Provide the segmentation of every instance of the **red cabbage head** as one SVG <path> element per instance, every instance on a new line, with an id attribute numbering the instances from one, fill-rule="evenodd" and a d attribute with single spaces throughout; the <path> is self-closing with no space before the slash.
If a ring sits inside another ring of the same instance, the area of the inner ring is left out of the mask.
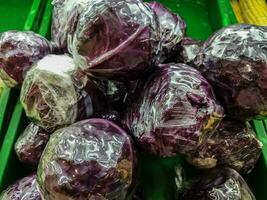
<path id="1" fill-rule="evenodd" d="M 122 0 L 91 0 L 86 9 L 80 15 L 76 30 L 69 44 L 69 49 L 79 67 L 97 76 L 119 80 L 132 79 L 137 79 L 146 71 L 150 69 L 151 63 L 155 62 L 157 55 L 160 51 L 159 38 L 158 19 L 152 9 L 146 4 L 139 0 L 132 0 L 128 1 Z"/>
<path id="2" fill-rule="evenodd" d="M 48 54 L 52 52 L 52 47 L 49 41 L 40 35 L 30 31 L 8 31 L 0 34 L 0 77 L 8 87 L 14 87 L 18 85 L 21 85 L 23 81 L 27 71 L 39 60 Z"/>
<path id="3" fill-rule="evenodd" d="M 216 169 L 210 170 L 198 177 L 196 177 L 184 183 L 182 190 L 178 199 L 185 200 L 215 200 L 213 199 L 220 200 L 229 200 L 227 199 L 236 200 L 256 200 L 255 196 L 250 189 L 248 185 L 238 172 L 233 169 L 229 168 L 218 168 Z"/>
<path id="4" fill-rule="evenodd" d="M 160 60 L 162 61 L 166 60 L 170 55 L 172 52 L 176 51 L 177 46 L 184 36 L 186 26 L 185 22 L 178 14 L 174 13 L 170 10 L 160 3 L 154 1 L 154 2 L 147 3 L 155 13 L 158 18 L 159 23 L 158 30 L 159 28 L 160 38 L 161 51 Z"/>
<path id="5" fill-rule="evenodd" d="M 100 110 L 105 109 L 106 102 L 104 94 L 99 90 L 93 82 L 86 78 L 81 77 L 78 83 L 76 75 L 76 66 L 74 63 L 72 58 L 66 55 L 48 55 L 38 62 L 27 74 L 22 86 L 20 99 L 27 116 L 38 125 L 46 130 L 50 131 L 63 126 L 68 125 L 80 120 L 85 119 L 93 115 L 94 112 L 100 112 Z"/>
<path id="6" fill-rule="evenodd" d="M 52 4 L 53 6 L 52 28 L 52 35 L 51 33 L 52 40 L 55 45 L 60 52 L 68 52 L 67 48 L 67 44 L 68 38 L 72 36 L 74 34 L 76 26 L 78 21 L 78 17 L 86 7 L 91 0 L 53 0 Z"/>
<path id="7" fill-rule="evenodd" d="M 81 121 L 57 131 L 51 135 L 49 142 L 42 155 L 38 168 L 38 181 L 43 199 L 52 200 L 62 200 L 91 199 L 124 200 L 129 189 L 134 181 L 135 169 L 135 159 L 134 150 L 130 138 L 126 132 L 110 121 L 102 119 L 93 118 L 87 120 Z"/>
<path id="8" fill-rule="evenodd" d="M 17 140 L 15 144 L 15 151 L 19 159 L 22 163 L 24 163 L 30 167 L 35 168 L 38 166 L 39 160 L 44 149 L 49 139 L 49 133 L 33 123 L 30 123 L 23 132 Z"/>
<path id="9" fill-rule="evenodd" d="M 33 175 L 23 178 L 12 185 L 0 194 L 0 199 L 3 200 L 41 200 L 41 196 L 38 190 L 37 185 L 36 175 Z"/>
<path id="10" fill-rule="evenodd" d="M 254 25 L 238 24 L 223 28 L 212 35 L 203 45 L 203 49 L 198 58 L 199 69 L 212 85 L 217 96 L 225 108 L 226 113 L 229 117 L 244 121 L 252 118 L 256 116 L 267 116 L 267 27 L 256 26 Z"/>
<path id="11" fill-rule="evenodd" d="M 188 162 L 197 167 L 202 169 L 206 169 L 213 168 L 217 166 L 224 166 L 233 168 L 238 171 L 244 173 L 249 173 L 253 169 L 257 162 L 261 154 L 262 148 L 262 143 L 256 138 L 255 134 L 249 124 L 242 123 L 226 119 L 221 122 L 219 126 L 211 137 L 204 143 L 194 152 L 190 153 L 187 157 Z"/>
<path id="12" fill-rule="evenodd" d="M 223 117 L 223 108 L 217 103 L 212 89 L 210 85 L 202 75 L 196 69 L 184 64 L 167 64 L 159 66 L 160 68 L 156 73 L 152 75 L 127 111 L 123 122 L 133 135 L 143 150 L 150 153 L 164 157 L 169 156 L 174 156 L 181 153 L 185 153 L 194 150 L 211 135 Z"/>

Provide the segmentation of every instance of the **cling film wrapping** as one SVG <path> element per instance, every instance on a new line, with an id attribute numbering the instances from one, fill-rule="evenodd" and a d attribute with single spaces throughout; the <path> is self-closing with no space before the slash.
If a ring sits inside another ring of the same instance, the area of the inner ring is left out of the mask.
<path id="1" fill-rule="evenodd" d="M 236 24 L 221 29 L 212 35 L 204 44 L 201 52 L 197 59 L 196 63 L 200 65 L 198 69 L 203 75 L 210 82 L 213 87 L 218 99 L 224 107 L 228 116 L 243 121 L 245 121 L 254 117 L 262 115 L 267 109 L 267 98 L 266 94 L 267 82 L 267 28 L 262 26 L 258 26 L 243 24 Z"/>
<path id="2" fill-rule="evenodd" d="M 186 27 L 186 23 L 185 22 L 178 14 L 171 12 L 172 11 L 165 7 L 160 3 L 154 1 L 154 2 L 147 3 L 153 11 L 154 11 L 159 22 L 159 26 L 158 27 L 160 35 L 158 51 L 161 51 L 160 56 L 160 60 L 165 60 L 169 58 L 170 58 L 170 54 L 172 54 L 177 51 L 176 48 L 177 46 L 184 36 Z"/>
<path id="3" fill-rule="evenodd" d="M 137 79 L 151 68 L 151 64 L 160 62 L 165 58 L 172 47 L 180 40 L 184 33 L 185 25 L 181 18 L 170 13 L 166 13 L 166 15 L 161 15 L 162 10 L 167 10 L 166 8 L 157 6 L 152 9 L 149 5 L 137 0 L 128 1 L 116 0 L 91 0 L 80 15 L 77 23 L 76 30 L 73 35 L 68 41 L 68 48 L 74 59 L 81 69 L 85 70 L 97 76 L 119 80 L 124 80 Z M 166 48 L 166 52 L 162 51 Z"/>
<path id="4" fill-rule="evenodd" d="M 244 173 L 249 173 L 253 169 L 259 158 L 261 154 L 262 149 L 262 145 L 260 141 L 256 138 L 255 134 L 249 124 L 245 124 L 234 121 L 228 120 L 223 120 L 212 136 L 203 143 L 195 152 L 188 155 L 187 160 L 193 165 L 199 168 L 206 169 L 213 168 L 217 166 L 227 166 L 233 168 L 238 171 Z"/>
<path id="5" fill-rule="evenodd" d="M 183 187 L 178 189 L 180 189 L 178 199 L 185 200 L 193 199 L 195 200 L 199 199 L 212 200 L 216 199 L 217 200 L 256 200 L 255 196 L 254 196 L 249 187 L 245 181 L 238 172 L 233 169 L 229 168 L 218 168 L 204 172 L 201 176 L 185 181 Z"/>
<path id="6" fill-rule="evenodd" d="M 231 61 L 238 61 L 242 59 L 247 59 L 255 61 L 262 61 L 266 62 L 267 58 L 267 49 L 266 45 L 267 35 L 267 28 L 263 26 L 259 26 L 244 24 L 236 24 L 223 28 L 216 32 L 204 43 L 203 47 L 204 51 L 203 53 L 207 58 L 214 57 L 214 59 L 227 59 Z"/>
<path id="7" fill-rule="evenodd" d="M 80 16 L 77 28 L 69 45 L 69 49 L 75 60 L 82 69 L 87 69 L 97 75 L 112 76 L 118 76 L 121 78 L 126 78 L 120 76 L 122 73 L 134 77 L 141 71 L 146 71 L 151 63 L 151 59 L 157 48 L 156 45 L 156 38 L 159 34 L 156 28 L 158 23 L 151 9 L 142 2 L 138 0 L 129 1 L 115 0 L 92 0 L 88 6 Z"/>
<path id="8" fill-rule="evenodd" d="M 32 168 L 37 168 L 38 163 L 42 153 L 49 139 L 49 133 L 33 123 L 30 123 L 23 132 L 17 140 L 15 144 L 15 151 L 20 161 L 28 166 Z"/>
<path id="9" fill-rule="evenodd" d="M 0 34 L 0 77 L 4 82 L 6 86 L 10 87 L 14 87 L 18 85 L 21 85 L 24 79 L 26 73 L 31 67 L 36 62 L 48 54 L 52 52 L 52 46 L 48 40 L 37 34 L 33 32 L 29 31 L 8 31 Z"/>
<path id="10" fill-rule="evenodd" d="M 201 51 L 203 43 L 204 43 L 203 41 L 195 40 L 189 37 L 183 37 L 181 41 L 178 46 L 178 62 L 182 62 L 183 63 L 195 65 L 195 60 L 197 56 Z"/>
<path id="11" fill-rule="evenodd" d="M 134 136 L 143 150 L 149 153 L 162 156 L 173 156 L 194 150 L 211 135 L 223 117 L 223 108 L 218 105 L 211 87 L 198 71 L 184 64 L 168 64 L 161 65 L 159 70 L 152 76 L 139 94 L 138 98 L 135 100 L 127 111 L 124 118 L 123 123 L 130 131 Z"/>
<path id="12" fill-rule="evenodd" d="M 136 162 L 132 145 L 130 138 L 126 132 L 111 122 L 103 119 L 97 119 L 92 119 L 81 121 L 70 126 L 56 131 L 50 138 L 49 142 L 42 156 L 38 169 L 38 183 L 43 199 L 50 200 L 61 200 L 66 199 L 70 200 L 85 199 L 124 200 L 131 185 L 134 181 L 134 169 Z"/>
<path id="13" fill-rule="evenodd" d="M 22 104 L 25 109 L 27 116 L 39 125 L 44 128 L 52 128 L 59 125 L 70 124 L 74 122 L 78 114 L 78 110 L 77 106 L 78 98 L 70 73 L 75 70 L 75 66 L 72 59 L 67 56 L 63 56 L 49 55 L 40 61 L 28 72 L 21 89 L 21 95 L 20 99 Z"/>
<path id="14" fill-rule="evenodd" d="M 52 40 L 60 52 L 67 52 L 67 41 L 69 36 L 73 35 L 74 32 L 78 22 L 78 17 L 86 7 L 91 0 L 53 0 L 52 4 L 53 6 L 52 30 Z"/>
<path id="15" fill-rule="evenodd" d="M 36 174 L 29 176 L 22 179 L 18 181 L 14 184 L 9 187 L 0 194 L 0 200 L 41 200 L 41 197 L 37 187 L 37 185 Z"/>
<path id="16" fill-rule="evenodd" d="M 95 110 L 99 107 L 104 110 L 105 106 L 105 96 L 95 87 L 94 83 L 86 78 L 74 76 L 76 68 L 72 58 L 66 55 L 48 55 L 41 60 L 28 72 L 26 77 L 22 86 L 20 99 L 27 116 L 34 122 L 46 130 L 50 131 L 63 126 L 71 124 L 81 119 L 84 119 L 92 115 Z"/>

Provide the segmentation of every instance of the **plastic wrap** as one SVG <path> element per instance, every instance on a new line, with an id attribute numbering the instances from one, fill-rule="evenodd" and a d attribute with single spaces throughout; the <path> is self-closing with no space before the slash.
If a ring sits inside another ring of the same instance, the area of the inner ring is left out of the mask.
<path id="1" fill-rule="evenodd" d="M 149 6 L 139 0 L 123 1 L 125 0 L 91 0 L 90 3 L 80 16 L 75 33 L 69 44 L 69 50 L 72 54 L 76 63 L 83 69 L 95 75 L 124 81 L 138 78 L 146 71 L 150 69 L 152 63 L 159 59 L 158 55 L 161 51 L 161 45 L 159 44 L 160 36 L 158 19 L 155 14 Z"/>
<path id="2" fill-rule="evenodd" d="M 89 119 L 74 124 L 68 127 L 58 130 L 51 136 L 48 144 L 42 156 L 38 169 L 38 181 L 43 199 L 50 200 L 59 200 L 66 199 L 70 200 L 83 199 L 96 199 L 119 200 L 124 200 L 128 190 L 134 178 L 134 168 L 136 164 L 133 147 L 129 137 L 126 132 L 111 122 L 103 119 Z"/>
<path id="3" fill-rule="evenodd" d="M 0 77 L 8 87 L 14 87 L 18 85 L 22 84 L 24 77 L 26 73 L 34 63 L 42 58 L 47 54 L 51 53 L 52 49 L 50 42 L 41 36 L 33 32 L 29 31 L 22 32 L 20 31 L 9 31 L 0 34 Z"/>
<path id="4" fill-rule="evenodd" d="M 22 134 L 17 140 L 15 144 L 15 150 L 18 157 L 20 161 L 32 168 L 37 168 L 41 155 L 49 139 L 49 133 L 33 123 L 30 123 L 23 132 Z"/>
<path id="5" fill-rule="evenodd" d="M 194 65 L 195 64 L 195 60 L 198 54 L 201 52 L 202 46 L 204 42 L 187 37 L 186 37 L 182 39 L 178 46 L 178 61 L 180 62 Z"/>
<path id="6" fill-rule="evenodd" d="M 158 2 L 151 2 L 147 4 L 153 9 L 153 10 L 158 18 L 159 22 L 160 42 L 161 47 L 161 51 L 160 60 L 163 61 L 167 59 L 173 51 L 176 51 L 177 44 L 181 41 L 184 35 L 186 27 L 186 25 L 182 18 L 177 14 L 173 12 Z"/>
<path id="7" fill-rule="evenodd" d="M 193 179 L 185 183 L 185 184 L 178 199 L 181 200 L 239 200 L 256 200 L 255 196 L 254 196 L 249 187 L 245 181 L 234 169 L 228 168 L 218 168 L 205 173 L 199 177 Z"/>
<path id="8" fill-rule="evenodd" d="M 161 65 L 159 70 L 150 78 L 143 88 L 142 92 L 137 95 L 135 100 L 127 111 L 123 123 L 135 137 L 142 149 L 153 154 L 163 156 L 174 156 L 180 153 L 184 153 L 196 149 L 205 139 L 211 135 L 217 125 L 221 120 L 223 116 L 223 108 L 217 104 L 211 87 L 198 71 L 184 64 L 168 64 Z"/>
<path id="9" fill-rule="evenodd" d="M 67 52 L 67 42 L 69 37 L 72 37 L 75 31 L 76 25 L 77 27 L 78 17 L 86 6 L 91 0 L 53 0 L 52 4 L 53 6 L 52 30 L 52 40 L 59 49 L 59 50 L 63 52 Z"/>
<path id="10" fill-rule="evenodd" d="M 255 134 L 249 124 L 243 124 L 235 121 L 223 120 L 212 136 L 202 145 L 198 148 L 196 152 L 189 154 L 187 160 L 193 165 L 199 168 L 212 168 L 221 165 L 233 168 L 242 173 L 247 173 L 251 171 L 254 167 L 257 162 L 260 155 L 261 155 L 262 145 L 260 141 L 256 138 Z"/>
<path id="11" fill-rule="evenodd" d="M 212 35 L 203 45 L 203 51 L 198 58 L 199 69 L 213 86 L 217 96 L 225 108 L 228 116 L 244 121 L 254 117 L 257 115 L 262 116 L 267 116 L 267 28 L 258 26 L 240 24 L 238 25 L 233 25 L 222 29 Z"/>
<path id="12" fill-rule="evenodd" d="M 8 188 L 4 191 L 2 193 L 0 196 L 0 200 L 41 200 L 41 197 L 38 191 L 37 186 L 36 175 L 31 175 L 20 180 L 13 185 Z"/>
<path id="13" fill-rule="evenodd" d="M 28 73 L 22 86 L 20 99 L 28 117 L 35 123 L 44 129 L 50 131 L 59 127 L 71 124 L 79 120 L 88 118 L 94 113 L 106 108 L 106 100 L 104 94 L 98 89 L 94 83 L 85 77 L 81 77 L 73 76 L 76 68 L 72 58 L 66 55 L 48 55 L 37 63 Z"/>

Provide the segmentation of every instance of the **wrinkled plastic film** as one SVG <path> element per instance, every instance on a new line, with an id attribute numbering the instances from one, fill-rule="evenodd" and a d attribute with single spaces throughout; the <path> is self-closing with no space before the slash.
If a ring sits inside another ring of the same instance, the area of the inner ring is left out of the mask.
<path id="1" fill-rule="evenodd" d="M 156 29 L 157 25 L 157 20 L 150 8 L 140 1 L 136 0 L 129 2 L 119 0 L 113 1 L 107 0 L 103 1 L 97 0 L 93 0 L 80 16 L 78 25 L 72 40 L 69 44 L 69 50 L 72 54 L 75 60 L 82 69 L 87 69 L 97 75 L 112 76 L 118 76 L 123 75 L 130 71 L 133 73 L 129 77 L 133 76 L 141 70 L 146 71 L 151 61 L 152 54 L 156 53 L 154 43 L 158 33 Z"/>
<path id="2" fill-rule="evenodd" d="M 48 54 L 52 52 L 52 47 L 49 41 L 37 34 L 33 32 L 29 31 L 22 32 L 16 31 L 8 31 L 0 34 L 0 77 L 8 87 L 14 87 L 22 84 L 23 80 L 26 73 L 32 66 L 36 62 Z"/>
<path id="3" fill-rule="evenodd" d="M 60 129 L 52 135 L 41 159 L 38 170 L 38 182 L 44 199 L 58 200 L 63 198 L 68 199 L 86 198 L 93 199 L 125 199 L 128 189 L 132 183 L 134 166 L 135 166 L 132 146 L 129 138 L 124 131 L 111 122 L 101 119 L 89 119 L 72 125 L 66 128 Z"/>
<path id="4" fill-rule="evenodd" d="M 202 52 L 197 58 L 200 70 L 213 86 L 218 98 L 226 109 L 228 116 L 244 121 L 252 118 L 256 116 L 266 116 L 267 104 L 266 106 L 267 70 L 267 31 L 266 27 L 255 26 L 251 25 L 240 24 L 238 25 L 233 25 L 222 29 L 215 33 L 204 43 Z"/>
<path id="5" fill-rule="evenodd" d="M 149 70 L 152 63 L 163 62 L 174 49 L 183 36 L 186 27 L 184 22 L 179 16 L 172 13 L 162 5 L 157 2 L 146 4 L 139 0 L 127 1 L 118 0 L 114 1 L 107 0 L 103 1 L 97 0 L 82 0 L 78 1 L 69 0 L 65 1 L 53 1 L 54 8 L 52 34 L 53 41 L 63 50 L 68 44 L 68 50 L 73 56 L 75 61 L 80 68 L 101 77 L 109 78 L 126 81 L 122 76 L 132 79 L 138 78 L 145 72 Z"/>
<path id="6" fill-rule="evenodd" d="M 122 76 L 133 80 L 139 78 L 142 74 L 150 69 L 152 64 L 160 63 L 167 59 L 180 41 L 184 34 L 186 25 L 183 20 L 179 16 L 172 13 L 162 5 L 156 2 L 150 3 L 144 3 L 138 0 L 130 1 L 123 1 L 119 0 L 113 1 L 107 0 L 103 1 L 97 0 L 92 0 L 79 18 L 77 28 L 72 38 L 69 38 L 69 50 L 72 54 L 76 62 L 81 68 L 90 72 L 97 76 L 119 80 L 124 80 Z"/>
<path id="7" fill-rule="evenodd" d="M 188 37 L 184 37 L 181 41 L 178 46 L 178 61 L 180 62 L 194 65 L 196 61 L 195 60 L 201 51 L 202 47 L 202 46 L 204 42 L 196 40 L 192 40 L 194 39 Z"/>
<path id="8" fill-rule="evenodd" d="M 181 41 L 184 35 L 186 27 L 186 25 L 182 18 L 179 15 L 172 12 L 161 4 L 157 2 L 150 2 L 152 3 L 148 3 L 148 4 L 155 13 L 158 19 L 159 23 L 159 27 L 158 27 L 160 35 L 160 39 L 159 44 L 162 47 L 158 49 L 160 55 L 161 54 L 159 57 L 159 62 L 162 62 L 168 58 L 172 52 L 176 50 L 176 48 L 177 44 Z"/>
<path id="9" fill-rule="evenodd" d="M 100 113 L 107 109 L 106 97 L 101 90 L 97 88 L 97 85 L 84 74 L 78 71 L 74 63 L 72 58 L 66 55 L 49 55 L 43 59 L 31 70 L 30 70 L 25 79 L 21 92 L 21 101 L 28 117 L 39 126 L 50 132 L 56 129 L 73 123 L 83 119 L 86 119 L 96 113 Z"/>
<path id="10" fill-rule="evenodd" d="M 41 197 L 38 191 L 37 186 L 36 175 L 33 175 L 26 177 L 18 181 L 13 185 L 8 188 L 4 191 L 2 193 L 0 196 L 0 200 L 41 200 Z"/>
<path id="11" fill-rule="evenodd" d="M 223 109 L 217 103 L 212 90 L 208 82 L 195 69 L 183 64 L 171 65 L 160 65 L 161 69 L 153 75 L 143 89 L 135 103 L 128 109 L 123 123 L 128 127 L 131 132 L 136 138 L 143 149 L 147 152 L 162 156 L 174 156 L 180 153 L 184 153 L 193 150 L 210 136 L 223 116 Z"/>
<path id="12" fill-rule="evenodd" d="M 49 133 L 44 130 L 38 126 L 32 123 L 30 123 L 23 132 L 22 134 L 17 140 L 15 144 L 15 150 L 18 157 L 20 161 L 33 168 L 37 167 L 39 160 L 44 149 L 48 141 L 49 137 Z"/>
<path id="13" fill-rule="evenodd" d="M 52 40 L 59 49 L 60 50 L 64 52 L 67 52 L 67 39 L 73 35 L 78 22 L 78 17 L 82 12 L 82 11 L 88 4 L 91 0 L 53 0 L 52 4 L 53 6 L 52 30 Z"/>
<path id="14" fill-rule="evenodd" d="M 216 32 L 205 42 L 203 47 L 205 56 L 208 60 L 209 57 L 214 57 L 214 59 L 225 59 L 234 61 L 238 61 L 243 59 L 247 59 L 255 61 L 267 61 L 267 48 L 266 44 L 267 38 L 266 27 L 242 24 L 237 24 L 239 25 L 234 25 L 223 28 Z"/>
<path id="15" fill-rule="evenodd" d="M 245 181 L 234 169 L 228 168 L 218 168 L 205 173 L 201 176 L 195 178 L 184 183 L 184 187 L 180 192 L 178 199 L 184 200 L 193 199 L 203 199 L 207 200 L 222 199 L 241 200 L 240 199 L 252 200 L 256 199 L 249 187 Z"/>
<path id="16" fill-rule="evenodd" d="M 55 127 L 67 124 L 70 124 L 74 122 L 78 114 L 78 110 L 77 106 L 78 98 L 75 88 L 74 84 L 71 77 L 71 72 L 75 70 L 75 66 L 71 58 L 67 56 L 61 56 L 49 55 L 40 61 L 28 72 L 22 87 L 21 92 L 21 102 L 25 109 L 27 116 L 39 125 L 45 129 L 55 128 Z"/>
<path id="17" fill-rule="evenodd" d="M 249 173 L 254 167 L 257 162 L 260 155 L 261 155 L 262 145 L 260 141 L 256 138 L 255 134 L 249 124 L 242 124 L 235 121 L 223 120 L 213 135 L 193 153 L 188 156 L 187 160 L 193 165 L 200 168 L 211 168 L 222 165 L 223 166 L 227 166 L 235 169 L 240 172 L 245 173 Z"/>

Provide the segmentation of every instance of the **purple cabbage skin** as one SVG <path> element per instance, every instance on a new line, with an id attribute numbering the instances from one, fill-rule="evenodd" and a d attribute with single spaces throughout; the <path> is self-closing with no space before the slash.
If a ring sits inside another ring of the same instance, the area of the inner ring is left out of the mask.
<path id="1" fill-rule="evenodd" d="M 249 173 L 253 169 L 259 158 L 261 154 L 262 148 L 262 143 L 256 138 L 255 134 L 249 124 L 245 124 L 234 121 L 227 120 L 223 120 L 212 136 L 194 152 L 188 155 L 187 159 L 189 163 L 199 168 L 205 169 L 212 168 L 218 166 L 225 166 L 233 168 L 238 171 L 244 173 Z"/>
<path id="2" fill-rule="evenodd" d="M 188 64 L 195 65 L 195 60 L 197 56 L 198 56 L 201 51 L 203 43 L 202 41 L 191 39 L 193 38 L 188 37 L 184 37 L 181 41 L 178 46 L 178 61 L 184 63 Z"/>
<path id="3" fill-rule="evenodd" d="M 49 41 L 40 35 L 30 31 L 20 32 L 22 31 L 8 31 L 0 34 L 0 77 L 8 87 L 14 87 L 18 85 L 20 86 L 22 83 L 27 70 L 29 70 L 34 63 L 42 58 L 48 54 L 52 52 L 52 47 Z"/>
<path id="4" fill-rule="evenodd" d="M 38 168 L 38 181 L 43 199 L 50 200 L 61 200 L 66 199 L 70 200 L 83 199 L 96 199 L 119 200 L 124 200 L 128 190 L 134 180 L 136 162 L 133 148 L 130 137 L 126 133 L 126 132 L 113 123 L 107 120 L 94 118 L 78 122 L 68 127 L 58 130 L 51 136 L 47 146 L 41 158 Z"/>
<path id="5" fill-rule="evenodd" d="M 18 181 L 13 185 L 8 188 L 0 194 L 0 200 L 41 200 L 41 197 L 37 187 L 36 175 L 32 175 L 27 177 L 26 177 Z"/>
<path id="6" fill-rule="evenodd" d="M 78 17 L 83 11 L 91 0 L 53 0 L 52 3 L 53 7 L 52 28 L 52 35 L 51 33 L 52 40 L 55 45 L 59 51 L 60 52 L 68 52 L 67 45 L 68 38 L 73 36 L 74 33 L 77 25 L 78 19 Z"/>
<path id="7" fill-rule="evenodd" d="M 159 43 L 160 35 L 158 28 L 159 24 L 157 16 L 148 5 L 139 0 L 131 0 L 127 1 L 121 0 L 90 0 L 90 2 L 85 10 L 81 13 L 74 36 L 70 40 L 68 47 L 76 62 L 83 69 L 99 77 L 103 77 L 122 81 L 136 79 L 151 68 L 151 64 L 158 60 L 157 53 L 161 52 Z"/>
<path id="8" fill-rule="evenodd" d="M 161 52 L 160 60 L 163 61 L 169 58 L 169 56 L 172 52 L 177 51 L 176 48 L 177 44 L 180 42 L 184 35 L 186 27 L 186 25 L 184 21 L 180 16 L 175 13 L 174 13 L 164 6 L 158 2 L 150 2 L 148 4 L 155 13 L 158 18 L 159 23 L 160 41 L 161 49 L 162 47 L 160 54 Z"/>
<path id="9" fill-rule="evenodd" d="M 106 99 L 104 95 L 96 86 L 94 82 L 79 74 L 79 77 L 75 72 L 76 68 L 72 58 L 66 55 L 48 55 L 37 63 L 28 73 L 22 86 L 20 99 L 28 117 L 39 126 L 46 130 L 51 131 L 63 126 L 68 125 L 80 120 L 85 119 L 93 115 L 94 112 L 99 113 L 107 107 L 106 103 Z"/>
<path id="10" fill-rule="evenodd" d="M 17 140 L 15 144 L 15 151 L 20 161 L 25 164 L 32 168 L 37 168 L 41 155 L 49 139 L 49 133 L 33 123 L 30 123 L 26 128 L 22 134 Z"/>
<path id="11" fill-rule="evenodd" d="M 188 182 L 186 182 L 180 194 L 179 200 L 215 200 L 213 199 L 220 200 L 256 200 L 255 196 L 254 196 L 249 187 L 245 181 L 238 172 L 233 169 L 229 168 L 218 168 L 205 173 L 201 176 L 193 179 Z"/>
<path id="12" fill-rule="evenodd" d="M 156 155 L 165 157 L 174 156 L 181 153 L 185 153 L 194 150 L 212 134 L 217 125 L 221 120 L 223 116 L 223 108 L 217 104 L 211 87 L 198 71 L 184 64 L 168 64 L 161 65 L 159 70 L 155 73 L 145 85 L 135 101 L 127 111 L 123 121 L 123 123 L 130 131 L 134 136 L 143 150 Z"/>
<path id="13" fill-rule="evenodd" d="M 245 121 L 256 116 L 267 116 L 267 28 L 253 25 L 237 24 L 222 29 L 213 34 L 204 44 L 202 53 L 198 57 L 199 69 L 212 85 L 217 96 L 225 108 L 226 113 L 229 117 L 237 119 L 241 121 Z"/>

